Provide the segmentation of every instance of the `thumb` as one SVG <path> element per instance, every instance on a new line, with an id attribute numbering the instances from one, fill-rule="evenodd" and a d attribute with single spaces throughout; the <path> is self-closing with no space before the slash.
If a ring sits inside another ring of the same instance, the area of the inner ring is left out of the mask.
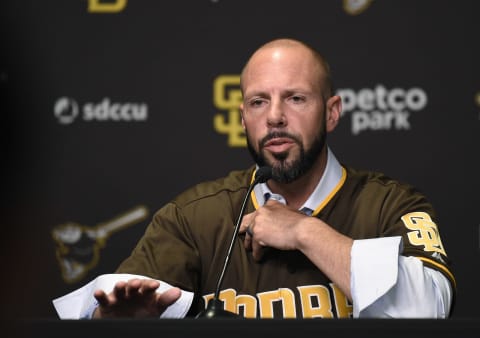
<path id="1" fill-rule="evenodd" d="M 181 295 L 181 291 L 178 287 L 174 287 L 170 289 L 169 289 L 162 293 L 158 295 L 157 296 L 157 307 L 162 310 L 171 305 L 179 299 Z"/>

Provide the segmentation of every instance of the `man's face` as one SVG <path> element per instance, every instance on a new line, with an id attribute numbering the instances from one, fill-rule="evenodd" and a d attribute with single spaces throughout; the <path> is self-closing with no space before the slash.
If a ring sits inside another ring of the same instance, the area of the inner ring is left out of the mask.
<path id="1" fill-rule="evenodd" d="M 302 49 L 286 48 L 278 48 L 259 51 L 250 61 L 243 75 L 242 84 L 244 95 L 242 108 L 242 119 L 247 135 L 247 145 L 254 159 L 259 166 L 268 165 L 273 168 L 273 178 L 279 182 L 288 183 L 295 180 L 311 168 L 324 147 L 326 135 L 325 112 L 325 103 L 321 94 L 320 67 L 314 60 L 310 53 Z"/>

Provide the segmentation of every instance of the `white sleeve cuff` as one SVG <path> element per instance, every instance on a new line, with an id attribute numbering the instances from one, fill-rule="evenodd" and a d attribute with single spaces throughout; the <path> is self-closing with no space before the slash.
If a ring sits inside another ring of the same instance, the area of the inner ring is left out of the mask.
<path id="1" fill-rule="evenodd" d="M 398 257 L 401 252 L 402 236 L 393 237 L 387 237 L 371 239 L 355 240 L 351 250 L 351 292 L 353 304 L 353 314 L 354 318 L 359 317 L 360 312 L 389 291 L 396 283 L 398 274 Z"/>

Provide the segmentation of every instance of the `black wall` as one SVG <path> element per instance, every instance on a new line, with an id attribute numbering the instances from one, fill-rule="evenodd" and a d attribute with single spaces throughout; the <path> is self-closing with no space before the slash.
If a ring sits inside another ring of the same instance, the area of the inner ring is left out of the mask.
<path id="1" fill-rule="evenodd" d="M 413 184 L 425 192 L 437 209 L 442 240 L 452 261 L 459 291 L 454 317 L 479 317 L 478 270 L 480 254 L 479 180 L 480 82 L 480 2 L 473 0 L 310 1 L 306 0 L 189 0 L 167 1 L 143 0 L 3 0 L 0 5 L 0 70 L 2 162 L 1 238 L 3 313 L 15 317 L 57 317 L 50 301 L 82 285 L 100 274 L 109 273 L 126 257 L 144 231 L 154 211 L 183 190 L 197 182 L 225 175 L 228 171 L 249 166 L 252 162 L 245 148 L 238 117 L 238 75 L 249 54 L 266 41 L 279 37 L 299 38 L 318 48 L 330 60 L 336 89 L 344 96 L 346 109 L 338 129 L 329 136 L 329 144 L 341 162 L 364 169 L 378 170 Z M 111 220 L 122 226 L 107 233 L 92 232 Z"/>

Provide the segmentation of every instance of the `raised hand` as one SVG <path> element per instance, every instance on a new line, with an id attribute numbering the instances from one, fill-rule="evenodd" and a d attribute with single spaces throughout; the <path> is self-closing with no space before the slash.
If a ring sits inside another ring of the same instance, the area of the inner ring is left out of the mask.
<path id="1" fill-rule="evenodd" d="M 93 318 L 136 318 L 159 317 L 169 305 L 173 304 L 181 296 L 181 290 L 178 288 L 173 288 L 161 293 L 157 293 L 156 290 L 160 285 L 158 281 L 150 279 L 132 279 L 126 282 L 122 281 L 115 284 L 113 291 L 107 294 L 102 290 L 96 290 L 94 296 L 99 304 L 98 308 L 94 312 Z"/>
<path id="2" fill-rule="evenodd" d="M 254 212 L 244 216 L 239 231 L 241 233 L 246 233 L 244 245 L 247 249 L 252 251 L 253 257 L 257 260 L 261 260 L 265 247 L 271 247 L 283 250 L 293 250 L 297 249 L 298 225 L 309 217 L 302 213 L 274 200 L 269 200 L 265 205 Z"/>

